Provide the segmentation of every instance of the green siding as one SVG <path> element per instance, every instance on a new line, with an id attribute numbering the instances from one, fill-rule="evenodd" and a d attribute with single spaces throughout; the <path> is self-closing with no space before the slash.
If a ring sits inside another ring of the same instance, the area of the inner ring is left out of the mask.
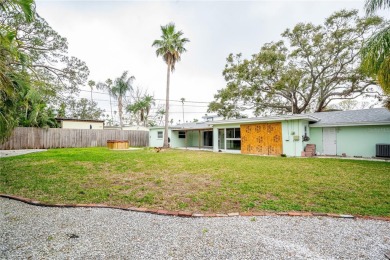
<path id="1" fill-rule="evenodd" d="M 305 125 L 306 127 L 306 134 L 311 138 L 310 134 L 310 130 L 308 126 L 308 122 L 305 120 L 290 120 L 288 121 L 283 121 L 282 124 L 283 146 L 283 153 L 289 156 L 301 156 L 301 152 L 304 151 L 304 148 L 308 142 L 304 142 L 302 137 L 305 133 Z"/>
<path id="2" fill-rule="evenodd" d="M 372 157 L 376 157 L 376 144 L 383 143 L 390 144 L 390 125 L 385 125 L 383 126 L 356 126 L 336 127 L 336 137 L 337 155 L 341 155 L 344 153 L 350 157 L 355 156 Z M 318 153 L 321 154 L 323 153 L 322 135 L 322 128 L 311 128 L 311 131 L 315 137 L 311 142 L 316 144 Z"/>
<path id="3" fill-rule="evenodd" d="M 185 147 L 199 147 L 199 131 L 197 130 L 190 130 L 186 131 L 187 143 L 185 138 L 179 138 L 178 135 L 179 131 L 178 131 L 174 130 L 176 131 L 171 131 L 171 146 L 172 148 Z M 203 140 L 202 135 L 203 137 L 203 131 L 201 131 L 201 146 L 203 146 Z"/>
<path id="4" fill-rule="evenodd" d="M 310 128 L 310 139 L 309 143 L 311 144 L 315 144 L 316 145 L 316 149 L 317 153 L 323 153 L 323 145 L 322 132 L 322 128 Z"/>
<path id="5" fill-rule="evenodd" d="M 191 147 L 198 147 L 199 145 L 199 132 L 197 131 L 188 131 L 188 138 L 189 136 L 188 142 L 188 146 Z M 201 145 L 203 145 L 202 134 L 204 132 L 201 132 Z"/>
<path id="6" fill-rule="evenodd" d="M 178 135 L 178 131 L 174 131 L 170 130 L 170 136 L 169 134 L 170 140 L 170 147 L 174 148 L 179 147 L 185 147 L 185 138 L 179 138 Z"/>
<path id="7" fill-rule="evenodd" d="M 390 144 L 390 125 L 382 126 L 358 126 L 336 127 L 337 149 L 337 155 L 344 153 L 348 156 L 355 156 L 372 157 L 376 155 L 376 143 L 385 143 Z M 318 154 L 323 154 L 323 143 L 322 128 L 318 127 L 308 127 L 308 122 L 305 120 L 290 120 L 282 122 L 283 153 L 289 156 L 300 156 L 307 143 L 316 144 L 316 150 Z M 227 124 L 225 125 L 217 125 L 213 127 L 213 151 L 218 152 L 218 129 L 229 128 L 239 128 L 241 124 Z M 187 131 L 187 147 L 198 147 L 199 143 L 199 133 L 197 129 L 193 131 Z M 169 135 L 171 142 L 171 147 L 186 147 L 185 139 L 178 138 L 178 131 L 172 131 L 170 128 Z M 150 147 L 161 147 L 163 144 L 163 138 L 157 139 L 157 131 L 164 131 L 164 128 L 158 129 L 150 129 Z M 307 129 L 307 134 L 310 138 L 309 142 L 305 142 L 301 139 L 303 138 L 305 125 Z M 201 144 L 203 147 L 203 131 L 201 131 Z M 294 135 L 300 139 L 294 141 Z M 238 151 L 228 151 L 231 152 L 240 152 Z"/>
<path id="8" fill-rule="evenodd" d="M 152 128 L 154 129 L 150 129 L 149 134 L 149 146 L 152 147 L 162 147 L 163 145 L 163 138 L 158 138 L 158 131 L 162 131 L 164 135 L 164 128 Z M 169 130 L 169 134 L 170 132 L 172 130 Z M 169 135 L 170 137 L 170 134 Z"/>
<path id="9" fill-rule="evenodd" d="M 180 131 L 172 131 L 172 129 L 169 129 L 169 133 L 168 135 L 170 138 L 170 147 L 174 148 L 185 147 L 198 147 L 199 145 L 199 134 L 198 130 L 191 130 L 187 131 L 187 145 L 186 143 L 186 139 L 184 138 L 179 138 L 178 133 Z M 158 131 L 162 131 L 164 134 L 164 128 L 152 128 L 154 129 L 150 129 L 149 136 L 149 146 L 152 147 L 162 147 L 163 145 L 163 138 L 158 138 Z M 201 131 L 201 146 L 203 146 L 203 131 Z"/>

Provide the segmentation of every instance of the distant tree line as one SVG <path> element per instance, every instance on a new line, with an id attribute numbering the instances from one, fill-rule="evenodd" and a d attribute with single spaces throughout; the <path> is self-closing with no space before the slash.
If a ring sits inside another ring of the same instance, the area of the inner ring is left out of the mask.
<path id="1" fill-rule="evenodd" d="M 35 3 L 31 0 L 5 0 L 0 2 L 0 141 L 6 139 L 10 134 L 15 126 L 55 127 L 56 123 L 54 119 L 55 115 L 55 107 L 68 95 L 79 91 L 78 86 L 84 84 L 88 76 L 89 71 L 85 63 L 77 58 L 68 55 L 68 45 L 67 40 L 52 29 L 45 20 L 35 12 Z"/>

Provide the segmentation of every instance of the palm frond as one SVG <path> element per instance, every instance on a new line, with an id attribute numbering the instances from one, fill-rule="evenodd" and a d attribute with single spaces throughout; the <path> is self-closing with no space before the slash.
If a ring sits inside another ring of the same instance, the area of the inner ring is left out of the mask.
<path id="1" fill-rule="evenodd" d="M 20 7 L 22 10 L 26 18 L 27 22 L 29 22 L 33 21 L 35 13 L 34 6 L 34 0 L 17 0 L 19 1 L 15 1 Z"/>
<path id="2" fill-rule="evenodd" d="M 378 79 L 379 84 L 382 88 L 385 93 L 390 94 L 390 25 L 377 33 L 366 42 L 361 51 L 361 55 L 362 61 L 361 66 L 364 71 Z"/>
<path id="3" fill-rule="evenodd" d="M 367 71 L 371 73 L 376 73 L 380 69 L 381 65 L 386 59 L 386 58 L 390 56 L 390 25 L 380 31 L 370 38 L 365 44 L 361 50 L 362 63 L 362 67 Z"/>
<path id="4" fill-rule="evenodd" d="M 170 23 L 164 26 L 161 26 L 162 35 L 161 35 L 160 39 L 154 41 L 152 46 L 157 48 L 156 53 L 157 56 L 161 56 L 165 62 L 171 66 L 171 71 L 173 71 L 175 67 L 175 63 L 181 59 L 181 54 L 187 50 L 183 47 L 185 43 L 189 42 L 189 38 L 182 38 L 183 32 L 181 31 L 175 31 L 175 23 Z"/>
<path id="5" fill-rule="evenodd" d="M 386 94 L 390 95 L 390 56 L 387 57 L 387 58 L 382 64 L 377 74 L 378 80 L 379 83 L 383 90 Z"/>
<path id="6" fill-rule="evenodd" d="M 366 14 L 369 15 L 373 14 L 376 10 L 381 9 L 390 8 L 390 0 L 366 0 L 365 6 Z"/>
<path id="7" fill-rule="evenodd" d="M 21 10 L 25 18 L 28 23 L 33 21 L 35 17 L 35 7 L 34 0 L 3 0 L 1 1 L 0 2 L 0 9 L 6 12 L 9 11 L 15 11 L 20 12 L 20 10 Z"/>
<path id="8" fill-rule="evenodd" d="M 126 93 L 127 92 L 132 90 L 132 83 L 135 79 L 135 77 L 134 76 L 130 76 L 128 79 L 128 71 L 124 71 L 120 77 L 116 79 L 115 78 L 114 84 L 111 89 L 111 92 L 114 97 L 117 98 L 124 96 Z"/>

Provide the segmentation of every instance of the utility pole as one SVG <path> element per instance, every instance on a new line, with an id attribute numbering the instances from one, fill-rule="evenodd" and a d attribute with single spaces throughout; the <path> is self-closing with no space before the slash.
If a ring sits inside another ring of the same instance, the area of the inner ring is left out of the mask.
<path id="1" fill-rule="evenodd" d="M 183 124 L 185 122 L 184 119 L 184 106 L 185 98 L 182 98 L 180 99 L 182 103 L 182 108 L 183 122 L 182 120 Z"/>

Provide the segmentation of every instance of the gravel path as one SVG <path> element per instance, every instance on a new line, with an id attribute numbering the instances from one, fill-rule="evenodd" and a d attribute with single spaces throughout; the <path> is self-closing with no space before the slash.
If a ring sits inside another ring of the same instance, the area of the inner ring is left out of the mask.
<path id="1" fill-rule="evenodd" d="M 0 259 L 265 259 L 385 259 L 385 255 L 390 249 L 390 222 L 367 220 L 336 219 L 325 217 L 255 217 L 201 218 L 181 218 L 110 209 L 74 208 L 50 208 L 33 206 L 0 197 Z"/>

